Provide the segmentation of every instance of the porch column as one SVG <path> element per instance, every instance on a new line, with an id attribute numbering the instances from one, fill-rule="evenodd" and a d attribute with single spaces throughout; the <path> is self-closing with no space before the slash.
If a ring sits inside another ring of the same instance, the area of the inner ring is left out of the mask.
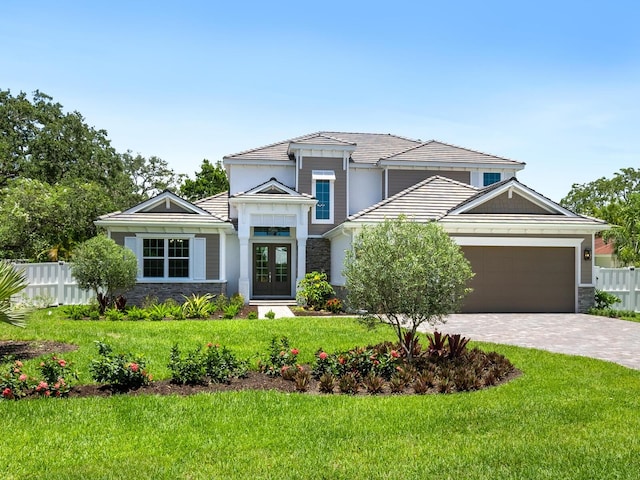
<path id="1" fill-rule="evenodd" d="M 307 238 L 303 237 L 297 239 L 297 266 L 296 291 L 298 284 L 304 277 L 306 273 L 306 244 Z"/>
<path id="2" fill-rule="evenodd" d="M 226 233 L 222 229 L 219 233 L 219 260 L 220 258 L 219 267 L 219 281 L 226 281 L 226 259 L 227 261 L 226 254 Z"/>
<path id="3" fill-rule="evenodd" d="M 249 267 L 249 237 L 239 237 L 239 254 L 240 252 L 239 265 L 240 269 L 239 276 L 238 291 L 243 297 L 246 303 L 248 303 L 250 299 L 250 290 Z"/>

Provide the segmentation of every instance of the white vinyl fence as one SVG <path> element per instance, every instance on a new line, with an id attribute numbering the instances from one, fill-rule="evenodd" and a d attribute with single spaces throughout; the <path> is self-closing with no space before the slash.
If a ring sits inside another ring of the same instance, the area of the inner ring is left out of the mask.
<path id="1" fill-rule="evenodd" d="M 619 268 L 609 268 L 595 267 L 596 283 L 596 288 L 614 295 L 621 299 L 621 303 L 616 303 L 611 307 L 620 310 L 625 310 L 640 311 L 640 270 L 633 267 Z"/>
<path id="2" fill-rule="evenodd" d="M 14 268 L 24 271 L 29 285 L 21 294 L 12 299 L 14 302 L 31 304 L 42 307 L 65 304 L 87 304 L 95 297 L 92 291 L 80 289 L 71 275 L 69 266 L 66 262 L 49 263 L 14 263 Z"/>

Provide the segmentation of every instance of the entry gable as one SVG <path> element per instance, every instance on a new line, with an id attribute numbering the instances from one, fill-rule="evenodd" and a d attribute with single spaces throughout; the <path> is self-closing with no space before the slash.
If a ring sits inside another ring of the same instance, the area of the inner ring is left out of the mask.
<path id="1" fill-rule="evenodd" d="M 263 183 L 245 192 L 240 192 L 231 196 L 236 198 L 260 195 L 281 195 L 293 197 L 302 197 L 311 198 L 311 196 L 307 194 L 302 194 L 278 181 L 274 176 L 268 181 Z"/>

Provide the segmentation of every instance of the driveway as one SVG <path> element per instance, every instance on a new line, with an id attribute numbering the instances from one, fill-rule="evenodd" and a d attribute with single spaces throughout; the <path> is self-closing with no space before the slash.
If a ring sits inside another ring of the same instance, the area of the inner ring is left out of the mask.
<path id="1" fill-rule="evenodd" d="M 590 357 L 614 362 L 640 371 L 640 323 L 581 314 L 455 314 L 447 317 L 447 322 L 443 325 L 438 325 L 436 329 L 445 333 L 460 333 L 474 340 L 528 347 L 560 353 Z M 423 331 L 433 331 L 431 327 L 425 327 Z"/>

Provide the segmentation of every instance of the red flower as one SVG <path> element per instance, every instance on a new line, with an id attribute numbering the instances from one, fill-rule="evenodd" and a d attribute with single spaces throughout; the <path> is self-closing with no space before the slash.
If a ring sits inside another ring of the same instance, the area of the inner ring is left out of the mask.
<path id="1" fill-rule="evenodd" d="M 60 359 L 58 362 L 59 365 L 64 368 L 67 364 L 65 360 L 64 359 Z"/>
<path id="2" fill-rule="evenodd" d="M 130 370 L 134 372 L 138 372 L 139 370 L 139 365 L 136 363 L 131 363 L 130 366 Z"/>
<path id="3" fill-rule="evenodd" d="M 343 365 L 346 363 L 346 359 L 344 357 L 340 356 L 338 359 L 339 363 Z"/>
<path id="4" fill-rule="evenodd" d="M 11 399 L 13 398 L 13 393 L 11 389 L 11 388 L 8 387 L 3 390 L 2 395 L 4 398 Z"/>
<path id="5" fill-rule="evenodd" d="M 291 354 L 296 355 L 298 355 L 299 351 L 298 349 L 294 348 L 292 349 L 291 350 Z"/>
<path id="6" fill-rule="evenodd" d="M 49 397 L 51 394 L 52 393 L 48 390 L 44 392 L 45 396 Z"/>
<path id="7" fill-rule="evenodd" d="M 36 388 L 36 391 L 41 392 L 39 391 L 46 390 L 47 390 L 49 386 L 48 386 L 47 382 L 43 381 L 41 381 Z"/>
<path id="8" fill-rule="evenodd" d="M 319 358 L 322 360 L 325 360 L 328 356 L 328 354 L 324 351 L 319 354 Z"/>
<path id="9" fill-rule="evenodd" d="M 394 358 L 399 358 L 400 356 L 400 354 L 395 350 L 391 350 L 390 355 Z"/>
<path id="10" fill-rule="evenodd" d="M 210 348 L 214 345 L 210 342 L 208 343 L 207 344 L 207 348 Z"/>

